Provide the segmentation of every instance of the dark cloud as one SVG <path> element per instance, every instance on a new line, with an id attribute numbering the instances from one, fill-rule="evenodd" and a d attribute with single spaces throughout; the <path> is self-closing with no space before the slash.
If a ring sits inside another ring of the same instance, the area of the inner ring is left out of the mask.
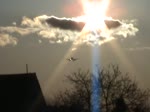
<path id="1" fill-rule="evenodd" d="M 54 27 L 57 27 L 62 29 L 69 30 L 81 31 L 83 28 L 85 24 L 84 22 L 79 22 L 69 19 L 63 18 L 51 17 L 47 19 L 46 22 Z"/>
<path id="2" fill-rule="evenodd" d="M 120 21 L 114 20 L 104 20 L 105 23 L 108 29 L 113 29 L 118 27 L 122 25 Z"/>
<path id="3" fill-rule="evenodd" d="M 54 27 L 59 27 L 57 28 L 68 30 L 81 31 L 83 28 L 85 24 L 85 22 L 78 22 L 74 20 L 65 18 L 59 18 L 52 16 L 50 17 L 45 21 L 48 23 L 48 24 Z M 121 26 L 121 22 L 117 20 L 104 20 L 105 23 L 108 29 L 113 29 L 118 27 Z"/>

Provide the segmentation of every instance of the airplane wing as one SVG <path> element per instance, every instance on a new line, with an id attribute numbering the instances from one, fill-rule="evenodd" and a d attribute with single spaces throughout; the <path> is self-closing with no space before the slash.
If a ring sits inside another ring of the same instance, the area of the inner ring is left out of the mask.
<path id="1" fill-rule="evenodd" d="M 73 57 L 65 59 L 69 61 L 74 61 L 78 60 L 78 58 L 74 58 Z"/>

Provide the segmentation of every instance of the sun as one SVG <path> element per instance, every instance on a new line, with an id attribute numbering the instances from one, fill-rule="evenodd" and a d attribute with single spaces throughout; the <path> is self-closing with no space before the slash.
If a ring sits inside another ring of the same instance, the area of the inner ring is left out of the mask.
<path id="1" fill-rule="evenodd" d="M 108 8 L 109 2 L 111 1 L 107 0 L 82 0 L 82 2 L 84 13 L 84 20 L 86 24 L 85 25 L 84 30 L 95 31 L 99 30 L 103 30 L 107 27 L 106 26 L 104 22 L 105 18 L 106 20 L 106 12 Z"/>

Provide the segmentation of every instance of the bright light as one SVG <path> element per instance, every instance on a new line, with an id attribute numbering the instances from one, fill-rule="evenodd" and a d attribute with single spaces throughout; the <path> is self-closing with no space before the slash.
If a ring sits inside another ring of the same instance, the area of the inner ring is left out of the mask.
<path id="1" fill-rule="evenodd" d="M 103 43 L 98 43 L 97 38 L 98 40 L 99 36 L 103 36 L 101 34 L 105 35 L 107 32 L 107 28 L 104 21 L 106 18 L 106 12 L 109 4 L 109 0 L 91 0 L 82 0 L 83 7 L 85 15 L 84 14 L 86 24 L 83 30 L 83 32 L 86 31 L 92 31 L 94 34 L 93 38 L 89 38 L 89 40 L 91 39 L 95 41 L 97 45 L 98 44 L 102 44 Z M 100 86 L 99 77 L 97 65 L 99 66 L 99 48 L 98 46 L 94 46 L 93 53 L 93 63 L 92 68 L 93 72 L 92 79 L 92 86 L 91 103 L 91 112 L 100 112 L 100 99 L 101 94 L 100 89 L 101 88 Z"/>
<path id="2" fill-rule="evenodd" d="M 84 16 L 86 24 L 84 28 L 85 30 L 94 31 L 101 31 L 106 29 L 106 25 L 105 25 L 104 21 L 106 18 L 106 12 L 109 4 L 109 0 L 92 0 L 94 1 L 90 0 L 82 0 L 82 2 L 85 16 L 84 14 Z"/>

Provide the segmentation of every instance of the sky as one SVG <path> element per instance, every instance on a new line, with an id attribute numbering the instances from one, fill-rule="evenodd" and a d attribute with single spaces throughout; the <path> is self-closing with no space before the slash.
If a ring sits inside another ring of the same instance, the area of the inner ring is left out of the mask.
<path id="1" fill-rule="evenodd" d="M 77 48 L 72 47 L 72 38 L 76 35 L 76 31 L 63 31 L 58 29 L 48 30 L 42 30 L 43 26 L 37 20 L 39 20 L 43 22 L 43 18 L 50 19 L 53 17 L 57 17 L 58 20 L 63 17 L 68 18 L 72 18 L 80 16 L 83 14 L 81 5 L 79 0 L 13 0 L 1 0 L 0 7 L 0 15 L 1 13 L 0 22 L 0 74 L 22 73 L 26 72 L 26 64 L 28 64 L 29 72 L 36 72 L 39 81 L 42 89 L 45 95 L 50 94 L 50 90 L 56 90 L 60 88 L 65 88 L 61 81 L 63 80 L 64 76 L 76 71 L 80 68 L 83 70 L 90 70 L 92 65 L 92 49 L 93 47 L 85 43 L 77 45 Z M 112 0 L 108 8 L 107 15 L 119 21 L 126 21 L 130 23 L 132 22 L 138 30 L 132 35 L 128 35 L 127 38 L 117 38 L 103 44 L 99 45 L 100 55 L 100 66 L 106 66 L 109 64 L 118 64 L 123 72 L 129 72 L 132 76 L 138 80 L 140 85 L 145 88 L 149 88 L 150 82 L 149 83 L 150 75 L 150 63 L 149 59 L 150 55 L 150 40 L 149 36 L 150 22 L 149 8 L 150 0 Z M 52 34 L 56 37 L 58 32 L 65 37 L 63 42 L 58 39 L 56 40 L 52 38 L 50 40 L 48 35 L 52 36 Z M 75 57 L 80 59 L 72 63 L 65 60 L 71 56 Z M 41 29 L 39 30 L 39 25 L 41 25 Z M 37 22 L 38 24 L 33 24 Z"/>

